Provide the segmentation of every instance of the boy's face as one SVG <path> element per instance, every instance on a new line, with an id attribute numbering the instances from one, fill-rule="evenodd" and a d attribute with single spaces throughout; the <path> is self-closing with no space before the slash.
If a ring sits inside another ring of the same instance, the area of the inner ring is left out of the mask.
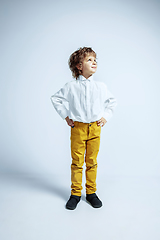
<path id="1" fill-rule="evenodd" d="M 97 68 L 97 63 L 96 59 L 92 54 L 88 54 L 84 59 L 81 65 L 77 66 L 81 71 L 82 69 L 82 74 L 86 79 L 88 78 L 96 72 Z"/>

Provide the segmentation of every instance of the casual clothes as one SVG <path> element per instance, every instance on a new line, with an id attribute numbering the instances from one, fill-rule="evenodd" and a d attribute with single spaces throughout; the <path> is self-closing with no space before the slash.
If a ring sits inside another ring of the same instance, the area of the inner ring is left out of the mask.
<path id="1" fill-rule="evenodd" d="M 84 155 L 85 153 L 86 173 L 86 194 L 91 194 L 96 192 L 96 186 L 97 164 L 97 156 L 99 151 L 100 141 L 101 126 L 97 126 L 97 122 L 90 123 L 74 122 L 74 128 L 71 128 L 71 154 L 72 158 L 71 171 L 71 179 L 72 183 L 71 187 L 72 189 L 71 194 L 74 195 L 81 196 L 82 184 L 82 175 L 84 160 Z"/>
<path id="2" fill-rule="evenodd" d="M 68 117 L 74 121 L 74 126 L 71 130 L 71 154 L 72 158 L 71 171 L 71 194 L 77 196 L 81 196 L 82 184 L 82 175 L 84 160 L 84 156 L 85 154 L 86 172 L 86 194 L 92 194 L 96 192 L 96 185 L 97 163 L 97 156 L 99 151 L 100 141 L 101 126 L 97 126 L 97 121 L 103 117 L 107 121 L 112 117 L 113 111 L 117 104 L 116 100 L 112 94 L 108 90 L 106 85 L 102 82 L 98 82 L 94 81 L 92 76 L 87 79 L 84 76 L 80 75 L 77 80 L 72 81 L 65 84 L 65 86 L 52 96 L 51 99 L 53 105 L 60 116 L 64 119 L 68 116 Z M 66 107 L 66 103 L 68 103 L 68 108 Z"/>
<path id="3" fill-rule="evenodd" d="M 78 79 L 70 82 L 66 83 L 64 87 L 62 88 L 50 98 L 56 110 L 60 116 L 64 119 L 68 116 L 71 120 L 81 122 L 88 123 L 96 121 L 103 117 L 105 118 L 107 122 L 108 122 L 112 115 L 114 109 L 117 103 L 114 97 L 109 91 L 105 83 L 96 81 L 93 80 L 93 76 L 87 79 L 81 75 L 80 75 Z M 68 103 L 69 105 L 68 109 L 66 108 L 65 103 Z"/>

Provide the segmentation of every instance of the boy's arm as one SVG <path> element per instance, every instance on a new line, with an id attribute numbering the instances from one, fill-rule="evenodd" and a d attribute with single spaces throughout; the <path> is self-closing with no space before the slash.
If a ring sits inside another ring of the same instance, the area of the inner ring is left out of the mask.
<path id="1" fill-rule="evenodd" d="M 53 105 L 55 109 L 62 118 L 64 120 L 68 115 L 69 117 L 69 111 L 64 104 L 64 102 L 68 102 L 69 101 L 68 98 L 68 90 L 69 92 L 68 84 L 64 84 L 66 85 L 62 88 L 56 93 L 52 96 L 51 95 L 51 100 Z"/>
<path id="2" fill-rule="evenodd" d="M 116 99 L 110 91 L 108 90 L 106 84 L 105 86 L 105 92 L 104 107 L 104 113 L 103 117 L 106 119 L 107 123 L 112 116 L 114 111 L 114 110 L 117 105 L 117 101 Z"/>

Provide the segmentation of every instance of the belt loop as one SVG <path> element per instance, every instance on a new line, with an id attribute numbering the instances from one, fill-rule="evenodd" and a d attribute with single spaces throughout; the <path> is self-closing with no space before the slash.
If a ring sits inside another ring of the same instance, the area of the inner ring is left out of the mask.
<path id="1" fill-rule="evenodd" d="M 77 124 L 77 121 L 74 121 L 74 125 L 76 128 Z"/>
<path id="2" fill-rule="evenodd" d="M 78 121 L 74 122 L 77 124 L 74 126 L 79 127 L 79 122 Z"/>

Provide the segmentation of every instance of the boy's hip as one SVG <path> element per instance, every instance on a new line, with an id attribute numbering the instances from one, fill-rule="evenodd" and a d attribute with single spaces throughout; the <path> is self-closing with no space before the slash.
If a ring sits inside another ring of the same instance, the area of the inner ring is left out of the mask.
<path id="1" fill-rule="evenodd" d="M 97 122 L 95 122 L 85 123 L 76 121 L 74 122 L 74 126 L 75 127 L 71 128 L 71 141 L 75 141 L 75 140 L 79 142 L 81 141 L 88 140 L 95 138 L 96 140 L 96 138 L 100 138 L 101 130 L 101 126 L 99 126 L 98 127 Z"/>

